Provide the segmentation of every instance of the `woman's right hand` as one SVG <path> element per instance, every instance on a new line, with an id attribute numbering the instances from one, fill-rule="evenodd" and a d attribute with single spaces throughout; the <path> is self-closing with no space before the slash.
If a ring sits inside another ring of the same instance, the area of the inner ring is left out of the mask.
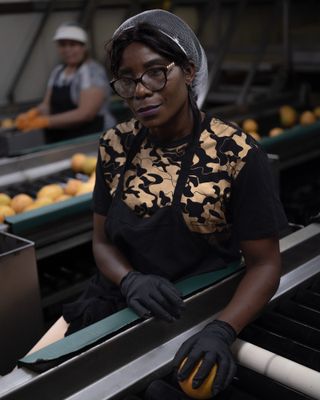
<path id="1" fill-rule="evenodd" d="M 170 281 L 160 276 L 148 274 L 143 274 L 137 271 L 131 271 L 123 278 L 120 284 L 121 292 L 126 299 L 128 306 L 132 308 L 140 317 L 145 318 L 152 316 L 172 322 L 180 317 L 185 305 L 181 297 L 181 293 L 176 288 Z"/>
<path id="2" fill-rule="evenodd" d="M 18 115 L 15 121 L 16 127 L 20 130 L 25 130 L 25 129 L 30 122 L 31 121 L 37 117 L 40 113 L 38 109 L 39 108 L 33 107 L 35 108 L 32 108 L 26 112 L 22 113 Z"/>

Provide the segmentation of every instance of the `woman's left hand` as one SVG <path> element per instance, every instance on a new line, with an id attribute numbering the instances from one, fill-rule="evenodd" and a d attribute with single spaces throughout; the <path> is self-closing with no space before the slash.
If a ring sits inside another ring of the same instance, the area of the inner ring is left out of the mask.
<path id="1" fill-rule="evenodd" d="M 185 380 L 199 361 L 202 360 L 202 363 L 192 382 L 192 386 L 194 389 L 198 388 L 209 374 L 214 365 L 217 364 L 218 367 L 216 376 L 214 380 L 212 391 L 213 395 L 225 389 L 231 382 L 236 372 L 236 365 L 229 346 L 234 342 L 237 336 L 236 332 L 227 322 L 216 320 L 207 325 L 201 331 L 194 335 L 184 342 L 176 354 L 174 361 L 174 366 L 179 369 L 177 377 L 179 381 Z M 182 368 L 180 368 L 181 363 L 186 357 L 187 359 Z"/>

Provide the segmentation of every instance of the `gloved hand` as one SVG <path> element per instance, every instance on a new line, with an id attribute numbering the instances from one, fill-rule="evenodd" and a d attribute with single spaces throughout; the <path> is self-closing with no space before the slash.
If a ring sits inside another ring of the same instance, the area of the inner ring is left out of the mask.
<path id="1" fill-rule="evenodd" d="M 40 113 L 38 109 L 34 107 L 27 111 L 27 112 L 19 114 L 16 119 L 15 121 L 16 127 L 20 130 L 24 130 L 29 121 L 37 117 Z"/>
<path id="2" fill-rule="evenodd" d="M 47 128 L 49 125 L 49 117 L 45 116 L 39 116 L 25 122 L 22 129 L 20 129 L 24 132 L 27 132 L 32 130 L 41 129 Z"/>
<path id="3" fill-rule="evenodd" d="M 143 274 L 137 271 L 131 271 L 123 278 L 120 284 L 120 289 L 122 294 L 126 299 L 128 306 L 132 308 L 140 317 L 146 318 L 152 315 L 158 318 L 171 322 L 180 317 L 181 313 L 184 308 L 184 303 L 179 292 L 170 281 L 160 276 Z"/>
<path id="4" fill-rule="evenodd" d="M 217 373 L 213 383 L 212 394 L 213 396 L 227 387 L 231 382 L 236 372 L 236 365 L 229 347 L 235 340 L 237 335 L 234 329 L 226 322 L 218 320 L 217 319 L 205 326 L 202 330 L 185 341 L 181 346 L 174 358 L 174 365 L 178 370 L 183 359 L 188 357 L 182 368 L 178 371 L 177 376 L 178 380 L 183 381 L 188 377 L 197 363 L 202 359 L 203 361 L 198 371 L 193 380 L 192 385 L 194 389 L 198 388 L 209 374 L 215 363 L 218 366 Z"/>

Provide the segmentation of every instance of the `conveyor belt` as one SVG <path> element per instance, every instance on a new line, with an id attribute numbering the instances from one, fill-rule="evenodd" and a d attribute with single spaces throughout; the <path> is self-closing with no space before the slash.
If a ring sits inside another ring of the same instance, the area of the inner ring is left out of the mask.
<path id="1" fill-rule="evenodd" d="M 76 174 L 70 169 L 66 169 L 56 173 L 55 173 L 27 182 L 21 182 L 8 186 L 4 188 L 5 192 L 11 197 L 12 197 L 18 194 L 23 193 L 27 194 L 34 198 L 36 197 L 37 193 L 43 186 L 51 184 L 55 184 L 55 183 L 63 185 L 67 183 L 68 179 L 72 178 L 81 180 L 86 181 L 88 177 L 82 174 Z"/>
<path id="2" fill-rule="evenodd" d="M 78 152 L 83 152 L 89 155 L 96 155 L 98 143 L 97 134 L 60 143 L 56 145 L 48 146 L 42 151 L 31 154 L 9 159 L 0 159 L 0 191 L 6 192 L 12 196 L 19 193 L 26 193 L 34 197 L 39 189 L 46 184 L 55 183 L 65 184 L 68 178 L 75 177 L 81 180 L 85 180 L 89 178 L 82 174 L 74 174 L 70 168 L 70 162 L 72 155 Z M 35 242 L 37 248 L 64 241 L 79 234 L 90 231 L 92 227 L 90 203 L 91 199 L 87 194 L 69 200 L 44 207 L 29 212 L 6 218 L 8 231 L 27 238 Z M 59 220 L 59 230 L 50 223 Z M 75 214 L 77 219 L 77 224 L 75 224 Z M 52 248 L 51 254 L 55 252 Z M 46 255 L 50 254 L 46 250 Z"/>
<path id="3" fill-rule="evenodd" d="M 77 196 L 64 201 L 55 203 L 27 212 L 8 217 L 5 220 L 9 225 L 11 233 L 22 235 L 30 240 L 36 241 L 36 247 L 41 247 L 43 241 L 48 242 L 48 237 L 51 242 L 59 240 L 65 236 L 63 225 L 57 231 L 56 224 L 59 219 L 63 219 L 62 224 L 66 225 L 66 229 L 68 229 L 68 214 L 70 218 L 69 226 L 75 226 L 74 214 L 82 214 L 86 212 L 90 218 L 92 218 L 88 196 Z M 25 193 L 36 199 L 37 192 L 43 187 L 50 184 L 58 184 L 62 186 L 67 184 L 68 179 L 72 178 L 80 180 L 84 182 L 88 181 L 88 176 L 78 173 L 75 174 L 71 169 L 64 169 L 62 171 L 35 179 L 32 181 L 20 182 L 1 189 L 11 197 L 21 193 Z M 55 225 L 48 225 L 48 222 L 55 220 Z M 81 232 L 81 224 L 79 223 L 76 228 Z M 63 212 L 64 209 L 68 209 L 68 212 Z M 41 234 L 37 237 L 39 230 Z"/>
<path id="4" fill-rule="evenodd" d="M 268 137 L 263 137 L 261 141 L 261 146 L 269 153 L 277 154 L 280 158 L 281 170 L 320 156 L 320 134 L 319 136 L 320 129 L 320 120 L 315 123 L 307 126 L 298 125 L 290 129 L 286 129 L 284 133 L 272 138 Z"/>
<path id="5" fill-rule="evenodd" d="M 10 158 L 0 158 L 0 187 L 25 180 L 32 180 L 47 174 L 49 173 L 53 173 L 65 168 L 73 154 L 80 152 L 96 154 L 98 146 L 98 134 L 94 134 L 76 139 L 60 142 L 56 144 L 46 146 L 42 149 L 34 153 L 29 154 L 29 153 L 19 156 Z"/>
<path id="6" fill-rule="evenodd" d="M 82 353 L 42 374 L 38 374 L 21 368 L 0 379 L 0 398 L 7 399 L 45 398 L 49 400 L 66 399 L 78 400 L 82 399 L 123 399 L 127 393 L 141 393 L 152 380 L 169 375 L 173 354 L 181 343 L 213 318 L 229 299 L 233 289 L 241 277 L 238 271 L 233 275 L 188 298 L 186 313 L 180 321 L 172 325 L 150 319 L 141 323 L 132 324 L 125 330 L 116 331 L 113 336 L 87 349 Z M 271 302 L 267 313 L 272 315 L 278 313 L 283 315 L 282 308 L 289 302 L 296 302 L 303 292 L 309 292 L 309 288 L 318 291 L 320 227 L 317 223 L 296 232 L 281 240 L 281 250 L 284 257 L 284 270 L 279 289 Z M 225 398 L 245 398 L 270 399 L 264 393 L 279 394 L 280 398 L 301 399 L 309 398 L 265 377 L 256 377 L 256 373 L 247 371 L 241 367 L 237 378 L 231 386 L 234 393 L 240 393 L 239 397 L 230 396 Z M 251 326 L 263 328 L 261 321 L 266 320 L 264 314 Z M 266 381 L 265 385 L 261 384 L 262 393 L 259 393 L 259 381 Z M 272 389 L 268 392 L 262 388 L 270 385 Z M 299 307 L 307 306 L 299 300 Z M 249 381 L 250 391 L 245 385 Z M 252 383 L 253 378 L 258 385 Z M 293 341 L 297 341 L 295 335 Z"/>

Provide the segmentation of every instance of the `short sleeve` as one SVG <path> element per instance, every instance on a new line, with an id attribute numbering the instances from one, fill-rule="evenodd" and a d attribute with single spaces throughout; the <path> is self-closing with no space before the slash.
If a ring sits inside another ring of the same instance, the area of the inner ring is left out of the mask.
<path id="1" fill-rule="evenodd" d="M 102 88 L 107 91 L 109 86 L 108 87 L 108 82 L 106 73 L 103 67 L 99 64 L 93 61 L 88 62 L 83 64 L 79 70 L 79 73 L 81 77 L 80 82 L 80 90 L 83 90 L 94 87 L 98 87 Z"/>
<path id="2" fill-rule="evenodd" d="M 232 187 L 231 206 L 232 212 L 233 228 L 238 240 L 255 240 L 270 237 L 279 234 L 281 230 L 287 227 L 288 222 L 282 205 L 280 200 L 278 191 L 268 158 L 265 152 L 260 147 L 253 147 L 246 156 L 245 164 L 234 181 Z"/>
<path id="3" fill-rule="evenodd" d="M 63 68 L 64 67 L 60 64 L 61 65 L 56 66 L 52 71 L 49 77 L 47 85 L 47 88 L 51 89 L 53 86 L 56 78 L 58 74 Z"/>
<path id="4" fill-rule="evenodd" d="M 95 185 L 93 193 L 93 211 L 98 214 L 105 216 L 107 215 L 112 199 L 112 197 L 108 188 L 107 183 L 104 178 L 103 168 L 102 163 L 100 151 L 99 150 L 98 154 L 96 170 L 96 178 Z"/>

